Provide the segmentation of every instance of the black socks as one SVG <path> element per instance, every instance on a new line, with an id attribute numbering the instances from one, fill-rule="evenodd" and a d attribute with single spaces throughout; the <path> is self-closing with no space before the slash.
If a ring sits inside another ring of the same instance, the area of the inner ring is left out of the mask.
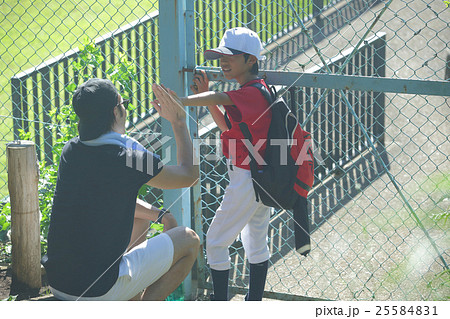
<path id="1" fill-rule="evenodd" d="M 214 295 L 211 296 L 211 300 L 216 301 L 228 301 L 228 288 L 229 270 L 224 270 L 222 271 L 211 269 L 211 273 L 213 282 Z"/>
<path id="2" fill-rule="evenodd" d="M 261 301 L 263 296 L 266 280 L 268 268 L 268 260 L 257 264 L 250 264 L 250 276 L 249 291 L 245 298 L 246 301 Z M 229 270 L 222 270 L 222 271 L 211 269 L 211 273 L 213 284 L 214 294 L 211 295 L 211 301 L 228 301 L 228 290 Z"/>
<path id="3" fill-rule="evenodd" d="M 261 301 L 263 296 L 265 285 L 268 268 L 268 260 L 257 264 L 250 264 L 250 278 L 249 291 L 245 299 L 249 301 Z"/>

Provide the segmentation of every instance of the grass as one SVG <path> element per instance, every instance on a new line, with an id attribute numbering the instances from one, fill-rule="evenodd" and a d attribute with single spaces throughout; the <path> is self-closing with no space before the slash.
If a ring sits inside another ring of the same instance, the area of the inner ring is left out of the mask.
<path id="1" fill-rule="evenodd" d="M 442 263 L 431 244 L 408 211 L 405 208 L 399 211 L 395 210 L 385 210 L 372 221 L 385 234 L 390 234 L 394 237 L 402 233 L 402 241 L 398 243 L 404 248 L 399 248 L 402 256 L 391 268 L 387 267 L 386 276 L 382 282 L 383 289 L 402 289 L 407 299 L 416 300 L 420 297 L 426 300 L 450 300 L 450 272 L 442 268 Z M 425 179 L 406 187 L 405 192 L 410 202 L 418 206 L 415 210 L 417 216 L 445 258 L 445 252 L 450 243 L 449 231 L 450 227 L 450 220 L 448 220 L 450 206 L 449 202 L 450 196 L 450 173 L 435 173 L 430 175 Z M 396 233 L 391 233 L 393 228 Z"/>
<path id="2" fill-rule="evenodd" d="M 80 1 L 54 0 L 47 1 L 39 0 L 5 0 L 0 3 L 0 146 L 0 200 L 8 195 L 7 182 L 6 143 L 13 140 L 12 127 L 12 109 L 10 79 L 14 75 L 78 46 L 85 35 L 92 39 L 116 29 L 125 24 L 132 22 L 157 9 L 157 0 L 129 0 L 125 1 L 113 0 L 84 0 Z"/>

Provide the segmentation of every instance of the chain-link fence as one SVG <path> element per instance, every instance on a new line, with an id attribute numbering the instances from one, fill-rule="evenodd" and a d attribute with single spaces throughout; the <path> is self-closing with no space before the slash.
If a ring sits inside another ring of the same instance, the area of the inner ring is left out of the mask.
<path id="1" fill-rule="evenodd" d="M 320 161 L 316 163 L 316 182 L 309 196 L 312 250 L 308 257 L 299 256 L 294 249 L 292 215 L 287 211 L 273 211 L 268 237 L 272 254 L 266 288 L 266 297 L 289 300 L 306 298 L 358 300 L 395 300 L 448 299 L 450 295 L 448 222 L 450 189 L 448 155 L 449 79 L 450 10 L 444 1 L 407 0 L 393 1 L 364 0 L 318 1 L 219 0 L 187 2 L 176 9 L 180 20 L 192 17 L 194 28 L 185 27 L 182 37 L 192 61 L 181 61 L 178 72 L 190 76 L 194 64 L 206 69 L 216 90 L 230 89 L 236 85 L 223 81 L 215 63 L 207 64 L 202 57 L 203 50 L 217 45 L 225 29 L 236 26 L 246 26 L 258 32 L 265 45 L 266 61 L 260 65 L 261 75 L 278 88 L 307 130 L 311 131 Z M 148 103 L 152 98 L 151 83 L 160 81 L 163 58 L 168 51 L 159 35 L 163 28 L 175 28 L 179 25 L 160 17 L 156 1 L 105 2 L 84 0 L 75 6 L 63 0 L 22 2 L 4 1 L 1 5 L 0 50 L 1 54 L 0 113 L 1 131 L 0 196 L 7 197 L 5 143 L 27 133 L 38 144 L 40 160 L 53 161 L 52 149 L 58 132 L 52 111 L 68 103 L 71 94 L 65 89 L 89 76 L 114 76 L 109 71 L 111 66 L 122 65 L 133 69 L 132 78 L 118 83 L 124 93 L 128 91 L 135 107 L 129 118 L 129 132 L 155 147 L 163 141 L 160 135 L 162 123 Z M 229 179 L 218 147 L 220 133 L 204 108 L 198 111 L 198 131 L 192 133 L 201 140 L 201 181 L 198 192 L 202 202 L 182 208 L 193 212 L 193 226 L 200 235 L 205 235 Z M 239 237 L 231 247 L 233 292 L 241 293 L 248 282 L 248 266 Z M 200 288 L 210 288 L 209 271 L 204 258 L 199 258 L 194 276 Z M 94 40 L 95 51 L 86 53 L 87 44 L 77 49 L 85 35 Z M 152 190 L 144 197 L 152 202 L 163 197 L 157 190 Z M 185 81 L 182 94 L 187 92 L 189 81 Z"/>

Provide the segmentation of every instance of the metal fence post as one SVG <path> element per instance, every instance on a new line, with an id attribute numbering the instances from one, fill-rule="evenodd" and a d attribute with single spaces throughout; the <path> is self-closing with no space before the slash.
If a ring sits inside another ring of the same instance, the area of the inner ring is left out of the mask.
<path id="1" fill-rule="evenodd" d="M 160 75 L 161 83 L 172 89 L 181 96 L 187 94 L 188 80 L 183 70 L 196 64 L 192 61 L 187 61 L 188 57 L 191 60 L 195 59 L 193 52 L 187 55 L 187 44 L 190 47 L 195 46 L 194 39 L 187 39 L 187 33 L 190 37 L 194 37 L 193 22 L 194 16 L 193 12 L 194 10 L 192 1 L 186 1 L 167 0 L 159 2 L 160 18 L 159 17 L 160 61 Z M 191 227 L 191 188 L 183 188 L 185 189 L 165 190 L 163 191 L 164 206 L 171 209 L 180 225 Z M 174 138 L 163 145 L 163 159 L 164 163 L 169 165 L 176 164 L 176 150 Z M 193 139 L 197 136 L 196 117 L 196 109 L 192 108 L 186 108 L 188 127 L 190 128 L 191 138 Z M 192 299 L 196 291 L 196 288 L 192 281 L 192 274 L 185 279 L 183 287 L 184 291 L 185 299 Z M 169 136 L 173 137 L 173 132 L 171 126 L 167 121 L 162 120 L 162 136 Z"/>
<path id="2" fill-rule="evenodd" d="M 313 33 L 314 35 L 318 35 L 322 33 L 322 29 L 324 25 L 323 19 L 321 15 L 321 12 L 323 8 L 323 0 L 313 0 L 312 11 L 313 19 L 315 16 L 315 22 L 313 28 Z"/>

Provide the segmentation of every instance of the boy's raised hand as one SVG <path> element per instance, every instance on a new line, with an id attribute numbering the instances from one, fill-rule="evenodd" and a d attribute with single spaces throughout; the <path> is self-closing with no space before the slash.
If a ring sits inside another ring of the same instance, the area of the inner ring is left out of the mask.
<path id="1" fill-rule="evenodd" d="M 196 94 L 204 92 L 209 91 L 209 81 L 205 71 L 200 69 L 200 73 L 196 73 L 194 76 L 193 80 L 194 84 L 190 86 L 192 92 Z"/>
<path id="2" fill-rule="evenodd" d="M 153 84 L 152 87 L 154 92 L 156 96 L 156 100 L 151 102 L 160 115 L 160 116 L 172 123 L 180 121 L 185 121 L 186 115 L 184 108 L 179 98 L 176 93 L 172 90 L 164 87 L 163 85 Z"/>

